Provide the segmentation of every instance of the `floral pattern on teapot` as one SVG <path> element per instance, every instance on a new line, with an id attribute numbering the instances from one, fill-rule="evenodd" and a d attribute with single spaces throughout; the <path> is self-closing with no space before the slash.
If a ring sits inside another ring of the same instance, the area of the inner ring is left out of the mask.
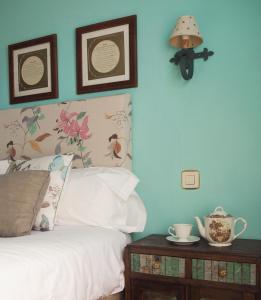
<path id="1" fill-rule="evenodd" d="M 227 242 L 230 238 L 231 234 L 231 230 L 230 225 L 227 221 L 222 220 L 218 220 L 214 219 L 209 225 L 209 235 L 213 241 L 222 243 L 223 242 Z"/>

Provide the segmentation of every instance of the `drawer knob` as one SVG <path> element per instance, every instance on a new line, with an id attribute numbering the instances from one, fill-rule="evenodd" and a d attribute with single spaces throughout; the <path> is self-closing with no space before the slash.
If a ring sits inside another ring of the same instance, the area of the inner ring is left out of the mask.
<path id="1" fill-rule="evenodd" d="M 223 269 L 222 270 L 218 270 L 220 271 L 218 272 L 219 276 L 223 278 L 227 276 L 227 270 Z"/>

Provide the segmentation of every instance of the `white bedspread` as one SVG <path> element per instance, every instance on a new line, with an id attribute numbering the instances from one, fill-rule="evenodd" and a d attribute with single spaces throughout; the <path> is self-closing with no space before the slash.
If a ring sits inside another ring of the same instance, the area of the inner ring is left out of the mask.
<path id="1" fill-rule="evenodd" d="M 127 235 L 117 231 L 108 229 L 84 226 L 57 226 L 54 231 L 48 232 L 34 232 L 29 236 L 13 238 L 0 238 L 0 300 L 97 300 L 102 296 L 106 296 L 123 290 L 124 286 L 124 275 L 123 277 L 124 266 L 122 258 L 124 248 L 131 238 Z"/>

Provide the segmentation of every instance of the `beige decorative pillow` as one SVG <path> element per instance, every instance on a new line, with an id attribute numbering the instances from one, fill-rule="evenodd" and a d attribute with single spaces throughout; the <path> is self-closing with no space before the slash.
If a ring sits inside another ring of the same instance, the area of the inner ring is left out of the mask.
<path id="1" fill-rule="evenodd" d="M 14 237 L 29 234 L 35 221 L 35 219 L 45 195 L 50 181 L 50 171 L 28 171 L 24 172 L 18 172 L 2 175 L 0 175 L 0 237 Z"/>
<path id="2" fill-rule="evenodd" d="M 60 198 L 62 198 L 62 193 L 64 188 L 66 184 L 68 175 L 71 168 L 71 163 L 74 155 L 55 155 L 53 156 L 47 156 L 36 158 L 29 160 L 19 160 L 11 163 L 7 173 L 11 173 L 21 171 L 26 172 L 29 170 L 45 170 L 50 171 L 50 181 L 48 189 L 43 201 L 41 208 L 36 218 L 35 223 L 33 227 L 34 230 L 47 231 L 54 229 L 54 223 L 56 212 Z"/>

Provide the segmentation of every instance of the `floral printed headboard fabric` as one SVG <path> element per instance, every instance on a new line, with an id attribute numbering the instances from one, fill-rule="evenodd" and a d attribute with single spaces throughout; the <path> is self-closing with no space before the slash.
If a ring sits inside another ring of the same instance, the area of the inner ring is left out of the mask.
<path id="1" fill-rule="evenodd" d="M 131 143 L 131 100 L 129 94 L 120 95 L 77 101 L 64 102 L 48 105 L 20 108 L 16 109 L 0 110 L 0 160 L 7 159 L 15 160 L 22 159 L 29 159 L 48 155 L 74 153 L 73 167 L 78 168 L 82 168 L 92 166 L 107 166 L 114 167 L 119 166 L 131 169 L 132 154 Z"/>

